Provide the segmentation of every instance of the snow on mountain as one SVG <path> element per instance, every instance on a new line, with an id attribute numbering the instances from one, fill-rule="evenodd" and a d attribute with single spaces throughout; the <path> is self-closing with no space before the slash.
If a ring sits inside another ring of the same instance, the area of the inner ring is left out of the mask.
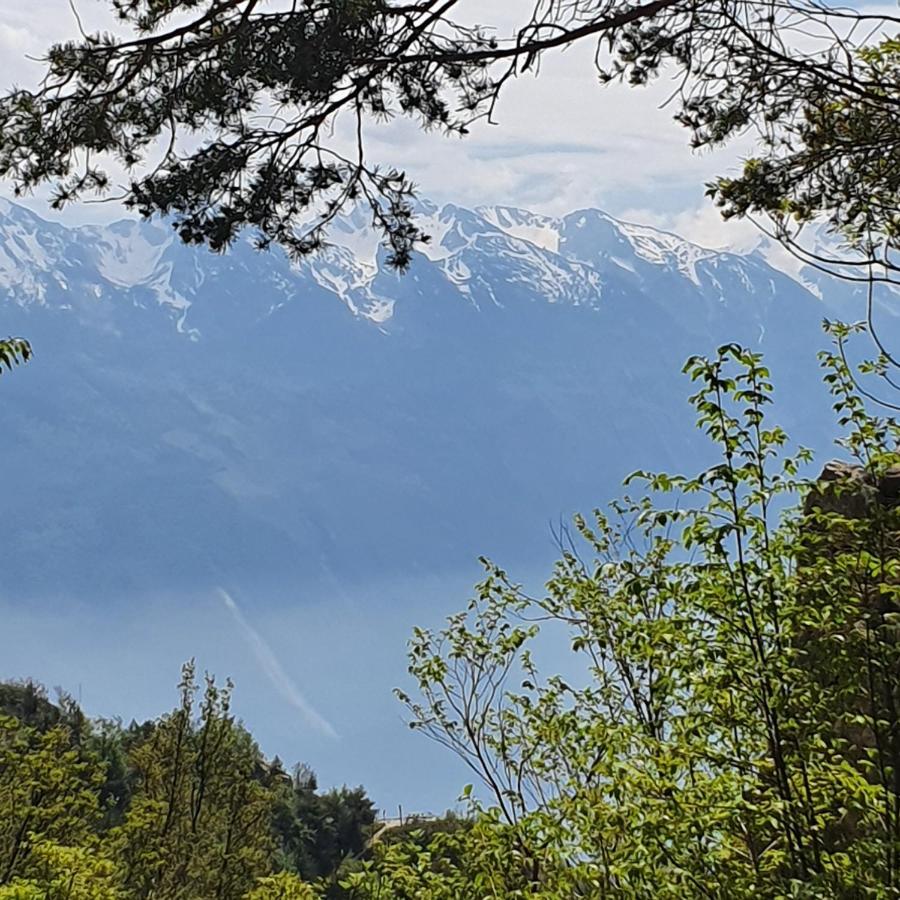
<path id="1" fill-rule="evenodd" d="M 122 220 L 104 228 L 86 227 L 78 231 L 83 238 L 92 238 L 96 248 L 94 256 L 99 274 L 111 283 L 121 287 L 131 287 L 157 279 L 162 256 L 175 239 L 174 235 L 157 228 L 147 228 L 132 220 Z"/>
<path id="2" fill-rule="evenodd" d="M 345 259 L 350 262 L 357 273 L 356 282 L 362 285 L 373 279 L 378 269 L 379 236 L 373 226 L 372 217 L 362 205 L 358 205 L 347 214 L 335 220 L 327 238 L 328 244 L 345 249 L 349 254 Z"/>
<path id="3" fill-rule="evenodd" d="M 649 227 L 622 223 L 620 229 L 631 242 L 636 254 L 654 264 L 669 265 L 673 263 L 676 269 L 698 286 L 700 285 L 696 267 L 699 261 L 715 258 L 716 254 L 712 251 L 705 250 L 678 237 Z"/>
<path id="4" fill-rule="evenodd" d="M 437 262 L 449 256 L 451 252 L 444 244 L 444 239 L 453 226 L 453 216 L 452 209 L 446 207 L 441 209 L 431 204 L 424 205 L 419 214 L 419 223 L 424 233 L 428 235 L 429 241 L 419 246 L 419 252 L 432 262 Z"/>
<path id="5" fill-rule="evenodd" d="M 560 233 L 562 225 L 560 220 L 532 213 L 511 207 L 497 206 L 492 207 L 487 206 L 478 208 L 477 212 L 489 222 L 513 237 L 527 241 L 553 253 L 559 253 Z"/>
<path id="6" fill-rule="evenodd" d="M 487 206 L 472 210 L 450 205 L 420 204 L 420 225 L 432 239 L 418 248 L 410 276 L 413 284 L 439 285 L 478 309 L 527 299 L 595 308 L 616 297 L 643 294 L 659 279 L 670 279 L 667 290 L 688 298 L 724 301 L 733 283 L 741 283 L 742 291 L 770 293 L 767 261 L 758 253 L 743 256 L 708 250 L 659 229 L 622 222 L 598 210 L 581 210 L 557 219 L 506 206 Z M 7 203 L 0 210 L 0 286 L 16 304 L 45 303 L 66 306 L 70 289 L 99 300 L 125 294 L 135 306 L 164 308 L 178 330 L 196 339 L 204 330 L 192 306 L 204 291 L 207 278 L 240 282 L 255 264 L 250 254 L 233 251 L 218 259 L 181 245 L 166 227 L 127 220 L 106 225 L 69 228 L 45 222 L 24 208 Z M 276 251 L 266 257 L 271 263 L 264 274 L 266 305 L 254 315 L 268 315 L 312 287 L 339 300 L 352 315 L 387 331 L 404 298 L 398 297 L 396 275 L 384 267 L 385 252 L 367 210 L 360 206 L 334 222 L 324 250 L 301 266 L 292 266 Z M 821 294 L 815 283 L 809 290 Z"/>
<path id="7" fill-rule="evenodd" d="M 19 305 L 31 302 L 42 303 L 47 298 L 48 278 L 64 290 L 67 286 L 64 271 L 66 267 L 65 252 L 68 235 L 65 230 L 45 222 L 23 207 L 4 201 L 0 209 L 0 289 L 7 291 L 7 296 Z"/>

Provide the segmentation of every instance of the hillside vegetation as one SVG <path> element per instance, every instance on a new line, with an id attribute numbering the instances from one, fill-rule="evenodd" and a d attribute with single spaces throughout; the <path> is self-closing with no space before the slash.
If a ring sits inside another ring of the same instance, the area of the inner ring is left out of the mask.
<path id="1" fill-rule="evenodd" d="M 6 900 L 54 898 L 237 898 L 313 897 L 305 881 L 319 885 L 321 897 L 343 896 L 336 882 L 339 868 L 363 852 L 375 819 L 375 807 L 362 788 L 318 791 L 314 773 L 299 765 L 289 774 L 278 759 L 268 761 L 230 710 L 231 686 L 219 687 L 210 676 L 200 688 L 192 662 L 183 668 L 178 707 L 155 720 L 123 726 L 120 722 L 88 720 L 70 696 L 51 702 L 43 689 L 30 683 L 0 684 L 0 896 Z"/>

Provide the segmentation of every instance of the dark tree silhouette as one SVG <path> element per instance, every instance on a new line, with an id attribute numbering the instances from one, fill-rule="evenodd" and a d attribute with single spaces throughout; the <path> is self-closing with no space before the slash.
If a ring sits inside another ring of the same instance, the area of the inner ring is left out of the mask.
<path id="1" fill-rule="evenodd" d="M 760 153 L 741 176 L 710 187 L 728 215 L 764 212 L 775 218 L 779 237 L 791 237 L 785 221 L 829 216 L 862 248 L 896 249 L 898 96 L 896 35 L 900 18 L 840 8 L 815 0 L 540 0 L 511 33 L 463 19 L 459 0 L 296 0 L 276 4 L 259 0 L 109 0 L 130 35 L 84 34 L 48 50 L 46 78 L 36 91 L 14 90 L 0 100 L 0 174 L 11 177 L 20 192 L 50 182 L 56 205 L 110 188 L 110 159 L 132 173 L 121 197 L 143 215 L 167 214 L 183 239 L 222 250 L 247 226 L 261 248 L 277 242 L 297 259 L 320 247 L 330 221 L 347 202 L 365 201 L 389 249 L 392 264 L 404 269 L 417 242 L 426 239 L 411 213 L 412 184 L 401 171 L 375 166 L 365 155 L 365 123 L 398 115 L 414 117 L 422 127 L 463 135 L 475 120 L 490 117 L 507 82 L 538 67 L 543 56 L 578 42 L 594 42 L 599 78 L 642 84 L 664 71 L 680 73 L 672 114 L 689 128 L 694 147 L 717 145 L 754 128 Z M 333 136 L 337 120 L 351 119 L 356 138 L 351 152 Z"/>

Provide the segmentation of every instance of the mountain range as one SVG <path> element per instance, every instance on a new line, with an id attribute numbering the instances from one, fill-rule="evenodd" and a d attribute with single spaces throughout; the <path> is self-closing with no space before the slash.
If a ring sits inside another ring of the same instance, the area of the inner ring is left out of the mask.
<path id="1" fill-rule="evenodd" d="M 685 466 L 702 446 L 693 432 L 680 365 L 690 353 L 708 353 L 723 340 L 739 340 L 765 352 L 782 387 L 784 424 L 800 426 L 806 444 L 828 434 L 827 402 L 816 384 L 814 352 L 822 343 L 820 320 L 836 304 L 771 266 L 761 253 L 742 255 L 706 250 L 670 234 L 585 209 L 557 219 L 503 207 L 468 209 L 422 205 L 421 217 L 432 238 L 404 276 L 391 271 L 361 209 L 338 222 L 323 253 L 298 268 L 279 253 L 259 253 L 243 242 L 221 257 L 181 244 L 165 226 L 126 220 L 103 226 L 65 227 L 5 201 L 0 210 L 0 306 L 4 331 L 29 336 L 37 352 L 32 366 L 3 381 L 5 502 L 17 513 L 4 541 L 3 570 L 25 596 L 87 591 L 99 595 L 154 589 L 160 579 L 187 584 L 224 581 L 241 585 L 294 578 L 339 590 L 377 574 L 451 569 L 483 553 L 528 559 L 547 542 L 547 523 L 614 496 L 621 478 L 635 467 Z"/>
<path id="2" fill-rule="evenodd" d="M 623 222 L 592 208 L 555 219 L 505 207 L 421 206 L 419 213 L 432 237 L 403 276 L 390 269 L 361 209 L 336 222 L 327 249 L 300 266 L 240 242 L 222 256 L 182 245 L 164 224 L 130 221 L 73 228 L 47 221 L 22 206 L 0 203 L 0 333 L 29 337 L 36 355 L 26 367 L 0 377 L 3 531 L 0 547 L 0 677 L 26 676 L 75 689 L 93 714 L 157 715 L 169 701 L 179 662 L 190 656 L 238 682 L 238 709 L 269 752 L 311 763 L 324 783 L 361 780 L 381 803 L 437 812 L 452 801 L 466 776 L 406 732 L 389 690 L 404 678 L 404 643 L 413 625 L 432 625 L 463 606 L 483 553 L 529 584 L 538 585 L 556 554 L 553 532 L 572 515 L 620 495 L 622 478 L 634 468 L 693 471 L 715 459 L 686 402 L 692 387 L 680 371 L 689 354 L 710 354 L 723 341 L 739 341 L 765 354 L 777 388 L 776 418 L 797 441 L 832 456 L 833 415 L 816 366 L 823 316 L 861 317 L 853 292 L 804 272 L 779 271 L 761 250 L 744 255 L 703 249 L 667 232 Z"/>

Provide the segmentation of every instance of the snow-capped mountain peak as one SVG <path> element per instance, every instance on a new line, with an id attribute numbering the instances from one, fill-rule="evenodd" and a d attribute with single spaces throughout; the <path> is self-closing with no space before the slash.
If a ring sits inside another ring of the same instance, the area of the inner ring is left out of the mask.
<path id="1" fill-rule="evenodd" d="M 483 206 L 473 210 L 447 203 L 442 208 L 423 200 L 418 209 L 420 227 L 432 238 L 418 247 L 409 273 L 402 277 L 385 266 L 386 253 L 366 207 L 358 206 L 333 222 L 324 250 L 297 266 L 276 249 L 262 258 L 243 240 L 222 257 L 182 244 L 165 225 L 131 220 L 72 228 L 47 222 L 23 207 L 5 201 L 0 210 L 0 287 L 17 305 L 46 304 L 63 307 L 127 301 L 140 308 L 164 310 L 180 331 L 198 339 L 212 323 L 205 298 L 212 281 L 224 296 L 234 296 L 234 308 L 253 318 L 270 316 L 307 294 L 335 299 L 355 317 L 389 333 L 398 311 L 416 295 L 444 290 L 478 310 L 529 301 L 595 308 L 624 299 L 634 303 L 661 291 L 675 303 L 737 303 L 744 294 L 770 298 L 781 275 L 758 252 L 744 255 L 708 250 L 661 229 L 620 221 L 599 209 L 585 209 L 557 218 L 507 206 Z M 822 300 L 823 286 L 810 284 L 806 286 Z M 252 271 L 253 288 L 246 289 Z"/>

